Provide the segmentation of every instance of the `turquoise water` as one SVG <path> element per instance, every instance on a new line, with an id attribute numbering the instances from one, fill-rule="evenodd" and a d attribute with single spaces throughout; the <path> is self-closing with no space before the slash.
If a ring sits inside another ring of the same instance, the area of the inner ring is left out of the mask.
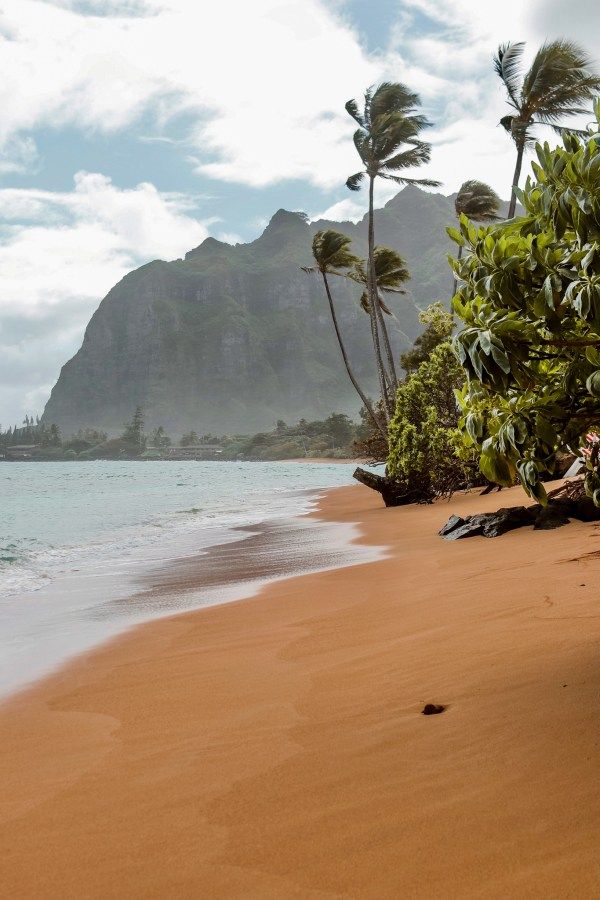
<path id="1" fill-rule="evenodd" d="M 115 462 L 97 461 L 77 463 L 0 463 L 0 596 L 39 587 L 50 577 L 80 565 L 82 560 L 99 561 L 130 555 L 134 549 L 155 549 L 167 533 L 171 534 L 202 533 L 203 543 L 211 543 L 223 529 L 254 523 L 273 516 L 299 514 L 306 506 L 306 492 L 351 483 L 352 466 L 336 464 L 181 462 Z"/>
<path id="2" fill-rule="evenodd" d="M 305 512 L 323 489 L 352 483 L 352 465 L 343 464 L 180 462 L 114 462 L 93 461 L 78 463 L 0 463 L 0 692 L 22 685 L 70 656 L 139 621 L 177 610 L 173 602 L 162 610 L 123 605 L 122 600 L 140 589 L 142 578 L 177 559 L 204 552 L 212 546 L 240 540 L 240 526 L 285 522 Z M 322 550 L 330 545 L 332 557 L 348 544 L 350 534 L 335 532 L 323 524 L 317 551 L 314 537 L 307 553 L 320 557 L 313 567 L 322 567 Z M 229 598 L 214 592 L 201 597 L 186 597 L 181 609 Z"/>

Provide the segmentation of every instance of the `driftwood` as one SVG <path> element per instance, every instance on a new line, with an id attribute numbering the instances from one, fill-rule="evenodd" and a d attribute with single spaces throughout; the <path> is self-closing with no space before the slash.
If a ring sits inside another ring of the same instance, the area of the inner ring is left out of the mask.
<path id="1" fill-rule="evenodd" d="M 390 507 L 410 504 L 422 500 L 421 495 L 416 491 L 407 491 L 404 486 L 386 476 L 381 476 L 359 467 L 353 472 L 353 477 L 362 484 L 380 493 L 386 507 Z"/>

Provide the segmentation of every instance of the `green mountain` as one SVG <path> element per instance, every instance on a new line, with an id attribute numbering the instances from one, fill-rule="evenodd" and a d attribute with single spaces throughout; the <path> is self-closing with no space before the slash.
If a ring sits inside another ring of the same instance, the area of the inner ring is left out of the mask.
<path id="1" fill-rule="evenodd" d="M 89 426 L 115 433 L 130 419 L 135 406 L 143 406 L 148 426 L 162 425 L 174 435 L 193 428 L 198 433 L 250 432 L 271 427 L 276 420 L 321 419 L 334 410 L 356 416 L 359 406 L 341 361 L 320 279 L 303 273 L 300 267 L 311 263 L 310 245 L 313 233 L 320 228 L 333 227 L 352 236 L 356 253 L 366 256 L 366 219 L 359 223 L 318 221 L 309 224 L 301 214 L 279 210 L 257 241 L 233 246 L 208 238 L 182 260 L 152 262 L 126 275 L 105 297 L 89 322 L 80 351 L 64 366 L 47 404 L 42 420 L 57 423 L 65 435 Z M 444 228 L 453 221 L 453 198 L 407 187 L 375 213 L 377 241 L 401 251 L 412 274 L 409 295 L 392 298 L 396 319 L 390 322 L 393 342 L 397 353 L 411 344 L 419 330 L 418 308 L 449 296 L 452 281 L 445 254 L 452 249 Z M 333 289 L 350 356 L 359 377 L 374 396 L 376 379 L 369 346 L 369 320 L 358 305 L 359 288 L 342 278 L 333 279 Z"/>

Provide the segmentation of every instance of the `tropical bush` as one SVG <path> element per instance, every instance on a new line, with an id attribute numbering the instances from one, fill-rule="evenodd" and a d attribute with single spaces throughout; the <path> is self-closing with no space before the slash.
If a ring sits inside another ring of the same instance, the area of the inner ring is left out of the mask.
<path id="1" fill-rule="evenodd" d="M 565 134 L 559 148 L 537 144 L 534 176 L 517 195 L 526 212 L 521 218 L 479 229 L 462 217 L 459 230 L 449 229 L 451 237 L 468 252 L 452 266 L 463 283 L 454 298 L 454 310 L 465 325 L 455 339 L 455 349 L 469 380 L 460 393 L 462 412 L 461 424 L 467 445 L 479 449 L 481 470 L 489 479 L 500 484 L 512 484 L 517 476 L 528 493 L 543 503 L 547 497 L 541 478 L 555 469 L 557 453 L 565 450 L 577 452 L 587 432 L 595 431 L 600 420 L 600 134 Z M 600 506 L 600 475 L 597 465 L 590 465 L 586 481 L 588 492 Z"/>
<path id="2" fill-rule="evenodd" d="M 437 496 L 449 495 L 457 489 L 477 480 L 478 456 L 473 450 L 464 447 L 458 426 L 459 414 L 455 391 L 463 386 L 464 372 L 457 360 L 450 343 L 447 339 L 433 349 L 429 355 L 398 388 L 395 413 L 389 428 L 389 451 L 387 475 L 406 486 L 406 491 L 422 501 L 431 500 Z"/>

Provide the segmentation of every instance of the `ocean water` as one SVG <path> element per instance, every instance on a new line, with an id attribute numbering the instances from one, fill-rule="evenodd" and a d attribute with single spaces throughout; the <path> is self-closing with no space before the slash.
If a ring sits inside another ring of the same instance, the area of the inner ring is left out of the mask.
<path id="1" fill-rule="evenodd" d="M 326 568 L 341 562 L 354 536 L 352 526 L 344 528 L 299 519 L 326 488 L 350 484 L 353 466 L 345 464 L 214 462 L 116 462 L 94 461 L 77 463 L 0 463 L 0 695 L 16 689 L 43 675 L 67 659 L 142 620 L 230 599 L 254 591 L 262 579 L 248 579 L 242 592 L 222 571 L 206 590 L 175 596 L 164 594 L 161 603 L 140 601 L 161 572 L 181 559 L 200 555 L 210 569 L 210 548 L 246 539 L 267 526 L 285 537 L 276 542 L 281 557 L 287 545 L 295 547 L 293 571 Z M 373 557 L 373 551 L 352 548 L 352 562 Z M 286 574 L 286 565 L 279 560 L 280 577 Z M 244 551 L 244 542 L 236 550 L 237 559 Z M 137 594 L 138 602 L 125 602 Z"/>

